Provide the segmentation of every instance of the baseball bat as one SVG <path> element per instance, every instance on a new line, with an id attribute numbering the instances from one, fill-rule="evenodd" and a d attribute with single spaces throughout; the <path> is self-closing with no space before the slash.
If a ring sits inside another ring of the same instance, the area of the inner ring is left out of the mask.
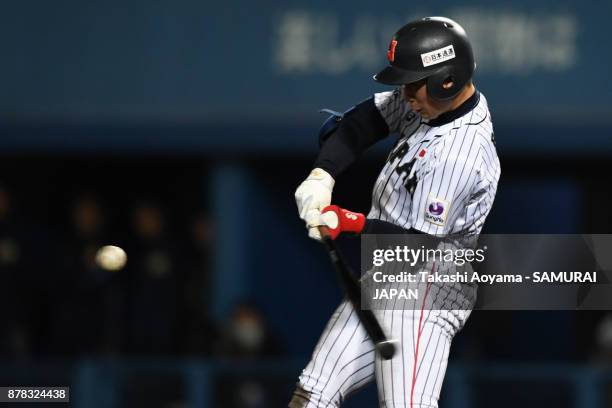
<path id="1" fill-rule="evenodd" d="M 343 258 L 329 234 L 329 230 L 327 226 L 319 226 L 318 228 L 325 246 L 330 256 L 332 262 L 335 268 L 344 292 L 355 310 L 368 335 L 375 345 L 375 348 L 383 359 L 388 360 L 394 356 L 395 352 L 395 346 L 394 342 L 388 339 L 378 321 L 371 310 L 363 310 L 361 306 L 361 287 L 358 280 L 352 271 L 349 265 Z"/>

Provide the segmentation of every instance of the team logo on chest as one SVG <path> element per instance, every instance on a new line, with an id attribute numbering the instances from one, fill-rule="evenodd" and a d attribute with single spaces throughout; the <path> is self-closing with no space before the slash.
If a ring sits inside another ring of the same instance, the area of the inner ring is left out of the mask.
<path id="1" fill-rule="evenodd" d="M 430 195 L 426 203 L 425 210 L 425 219 L 431 223 L 436 225 L 443 226 L 445 223 L 448 213 L 450 205 L 449 202 Z"/>
<path id="2" fill-rule="evenodd" d="M 397 167 L 396 170 L 401 176 L 403 181 L 403 185 L 411 196 L 413 195 L 415 190 L 418 183 L 418 180 L 416 172 L 417 168 L 416 163 L 424 158 L 427 152 L 423 147 L 412 160 L 402 165 Z"/>

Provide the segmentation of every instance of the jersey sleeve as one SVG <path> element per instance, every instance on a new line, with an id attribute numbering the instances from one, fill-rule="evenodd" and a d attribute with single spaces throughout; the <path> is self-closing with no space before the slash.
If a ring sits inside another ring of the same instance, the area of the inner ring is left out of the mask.
<path id="1" fill-rule="evenodd" d="M 345 113 L 337 129 L 322 145 L 314 165 L 325 170 L 335 178 L 348 167 L 368 148 L 390 134 L 389 130 L 386 122 L 375 105 L 374 98 L 370 97 Z"/>
<path id="2" fill-rule="evenodd" d="M 390 133 L 398 132 L 401 120 L 410 108 L 402 96 L 401 89 L 398 88 L 393 91 L 378 93 L 374 94 L 374 102 L 384 120 L 389 128 Z"/>
<path id="3" fill-rule="evenodd" d="M 417 182 L 411 205 L 412 228 L 431 235 L 445 235 L 453 233 L 478 233 L 491 206 L 495 190 L 491 192 L 492 182 L 496 187 L 497 179 L 493 176 L 487 175 L 483 157 L 482 138 L 473 130 L 468 129 L 463 137 L 457 137 L 429 153 L 435 156 L 424 162 L 430 165 L 424 165 L 417 169 Z"/>

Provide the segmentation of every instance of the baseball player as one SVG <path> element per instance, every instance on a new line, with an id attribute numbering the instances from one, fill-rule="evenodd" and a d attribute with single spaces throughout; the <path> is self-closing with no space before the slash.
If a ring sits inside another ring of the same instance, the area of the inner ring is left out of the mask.
<path id="1" fill-rule="evenodd" d="M 457 22 L 444 17 L 429 17 L 404 25 L 392 38 L 387 55 L 390 65 L 374 76 L 376 82 L 396 86 L 394 90 L 377 94 L 347 111 L 323 143 L 312 171 L 296 190 L 295 196 L 300 216 L 306 223 L 310 237 L 320 240 L 318 226 L 327 225 L 333 238 L 344 232 L 380 234 L 429 234 L 436 237 L 454 234 L 477 237 L 493 202 L 500 173 L 500 166 L 495 147 L 491 118 L 485 97 L 475 87 L 472 81 L 475 65 L 472 48 L 464 30 Z M 302 371 L 289 408 L 339 407 L 347 396 L 375 379 L 378 385 L 380 407 L 437 407 L 452 338 L 465 325 L 476 297 L 458 299 L 462 290 L 451 286 L 444 290 L 425 294 L 431 297 L 444 297 L 441 301 L 452 306 L 442 310 L 426 309 L 417 303 L 406 308 L 376 311 L 376 315 L 391 338 L 398 340 L 399 350 L 391 360 L 384 360 L 379 357 L 349 302 L 345 301 L 336 310 L 325 329 L 306 368 Z M 396 134 L 398 138 L 373 188 L 371 210 L 367 216 L 330 205 L 335 180 L 366 148 L 391 134 Z"/>

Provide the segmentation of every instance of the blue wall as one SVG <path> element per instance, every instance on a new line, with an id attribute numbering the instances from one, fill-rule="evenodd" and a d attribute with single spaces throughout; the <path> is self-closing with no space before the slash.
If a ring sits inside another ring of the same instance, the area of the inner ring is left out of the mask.
<path id="1" fill-rule="evenodd" d="M 380 5 L 367 1 L 251 2 L 237 0 L 220 3 L 188 1 L 176 3 L 137 0 L 126 2 L 89 1 L 17 2 L 6 4 L 0 17 L 0 43 L 3 53 L 0 71 L 0 123 L 93 124 L 135 125 L 146 123 L 179 128 L 176 137 L 191 145 L 194 135 L 182 127 L 197 128 L 199 138 L 219 138 L 211 132 L 215 124 L 254 127 L 261 125 L 316 126 L 319 120 L 315 111 L 322 106 L 343 109 L 375 92 L 388 89 L 372 82 L 371 75 L 386 64 L 386 48 L 391 34 L 402 24 L 416 16 L 446 14 L 461 21 L 473 39 L 479 65 L 475 81 L 488 97 L 497 122 L 540 127 L 527 136 L 522 126 L 521 133 L 502 143 L 522 151 L 550 147 L 549 126 L 558 125 L 553 148 L 569 151 L 595 145 L 610 149 L 609 134 L 583 127 L 610 125 L 612 86 L 609 76 L 612 60 L 606 43 L 612 3 L 568 1 L 471 2 L 468 7 L 452 0 L 425 6 L 407 6 L 405 2 L 393 1 Z M 82 146 L 82 138 L 61 141 L 62 135 L 53 135 L 54 143 Z M 89 141 L 102 145 L 113 138 L 92 133 Z M 256 137 L 265 149 L 279 141 L 277 136 L 269 141 Z M 34 132 L 31 136 L 36 144 L 50 140 Z M 299 147 L 308 135 L 301 132 L 294 136 Z M 253 141 L 253 135 L 243 135 L 241 140 Z M 133 144 L 129 135 L 120 143 Z"/>

